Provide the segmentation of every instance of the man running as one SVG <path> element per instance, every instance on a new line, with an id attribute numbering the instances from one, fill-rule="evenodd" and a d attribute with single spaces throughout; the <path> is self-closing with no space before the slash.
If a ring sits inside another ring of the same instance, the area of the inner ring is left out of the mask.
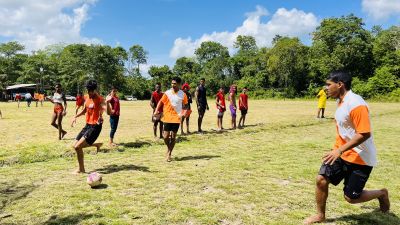
<path id="1" fill-rule="evenodd" d="M 45 96 L 43 92 L 39 94 L 39 101 L 41 105 L 41 107 L 43 107 L 43 103 L 45 98 Z"/>
<path id="2" fill-rule="evenodd" d="M 113 88 L 112 86 L 110 94 L 107 96 L 106 103 L 111 105 L 107 106 L 111 108 L 110 117 L 110 125 L 111 129 L 110 134 L 110 140 L 109 145 L 112 147 L 118 146 L 114 143 L 114 136 L 116 132 L 118 126 L 120 114 L 120 103 L 119 99 L 117 95 L 117 90 L 114 86 Z"/>
<path id="3" fill-rule="evenodd" d="M 35 92 L 34 95 L 34 100 L 36 104 L 36 107 L 38 107 L 39 100 L 40 98 L 40 94 Z"/>
<path id="4" fill-rule="evenodd" d="M 318 107 L 317 118 L 321 118 L 325 118 L 324 115 L 325 110 L 326 106 L 327 97 L 326 93 L 326 89 L 325 87 L 321 89 L 318 94 L 317 97 L 319 99 L 318 102 Z M 320 117 L 320 113 L 322 112 L 321 117 Z"/>
<path id="5" fill-rule="evenodd" d="M 83 148 L 92 146 L 96 147 L 98 152 L 103 143 L 94 143 L 98 137 L 102 129 L 103 118 L 102 114 L 104 110 L 107 110 L 107 114 L 110 115 L 111 110 L 108 103 L 106 104 L 102 96 L 99 95 L 96 90 L 97 88 L 97 82 L 94 80 L 89 80 L 86 85 L 87 90 L 88 94 L 85 98 L 84 108 L 81 112 L 74 116 L 71 126 L 75 124 L 77 118 L 85 114 L 86 116 L 86 125 L 81 131 L 76 138 L 76 142 L 74 144 L 74 148 L 77 153 L 77 157 L 79 165 L 79 168 L 74 172 L 77 174 L 81 173 L 85 173 L 84 160 Z M 107 101 L 111 101 L 108 98 Z"/>
<path id="6" fill-rule="evenodd" d="M 161 90 L 161 83 L 157 83 L 155 87 L 155 91 L 152 93 L 150 101 L 150 106 L 151 106 L 153 110 L 152 119 L 153 125 L 153 129 L 154 137 L 157 138 L 157 127 L 159 123 L 160 140 L 161 138 L 162 140 L 163 122 L 161 121 L 161 117 L 163 110 L 164 109 L 160 108 L 160 113 L 155 116 L 154 113 L 157 106 L 163 95 L 162 91 Z"/>
<path id="7" fill-rule="evenodd" d="M 25 99 L 27 102 L 27 106 L 30 107 L 32 100 L 32 96 L 29 92 L 25 94 Z"/>
<path id="8" fill-rule="evenodd" d="M 82 92 L 79 92 L 76 97 L 76 111 L 75 115 L 77 115 L 79 110 L 81 107 L 84 108 L 84 98 Z"/>
<path id="9" fill-rule="evenodd" d="M 207 99 L 205 83 L 205 78 L 201 78 L 200 80 L 200 84 L 196 89 L 195 96 L 195 100 L 196 100 L 199 117 L 198 118 L 198 132 L 201 133 L 203 132 L 202 128 L 201 128 L 204 115 L 206 110 L 209 110 L 209 105 L 208 107 Z"/>
<path id="10" fill-rule="evenodd" d="M 180 88 L 181 82 L 181 78 L 177 77 L 174 77 L 171 82 L 172 88 L 165 92 L 158 104 L 153 115 L 158 116 L 161 111 L 161 107 L 163 110 L 162 120 L 164 123 L 164 129 L 163 133 L 164 141 L 167 146 L 167 151 L 166 158 L 169 163 L 172 159 L 172 152 L 175 145 L 177 131 L 178 131 L 184 109 L 187 109 L 188 99 L 186 95 Z"/>
<path id="11" fill-rule="evenodd" d="M 52 99 L 49 100 L 54 104 L 54 108 L 51 123 L 51 125 L 57 129 L 59 134 L 59 140 L 61 140 L 67 133 L 66 131 L 62 129 L 62 120 L 65 115 L 66 115 L 67 111 L 67 102 L 65 96 L 62 91 L 61 86 L 61 84 L 56 84 L 55 88 L 55 92 Z"/>
<path id="12" fill-rule="evenodd" d="M 185 120 L 186 120 L 187 134 L 190 134 L 189 127 L 190 113 L 191 115 L 192 109 L 191 111 L 192 96 L 190 93 L 190 87 L 188 83 L 186 83 L 182 85 L 182 89 L 186 95 L 188 99 L 188 106 L 185 115 L 182 117 L 181 122 L 181 135 L 183 135 L 185 134 L 183 130 L 183 125 Z"/>
<path id="13" fill-rule="evenodd" d="M 219 91 L 216 96 L 216 106 L 218 111 L 217 114 L 217 131 L 222 131 L 223 129 L 223 117 L 224 113 L 226 110 L 225 98 L 224 93 L 224 88 L 222 87 L 220 87 Z"/>
<path id="14" fill-rule="evenodd" d="M 388 190 L 384 188 L 379 190 L 364 190 L 364 187 L 373 168 L 377 164 L 376 153 L 376 149 L 373 140 L 368 106 L 361 96 L 354 94 L 351 90 L 351 77 L 348 73 L 340 71 L 336 71 L 331 73 L 326 82 L 329 96 L 337 99 L 338 107 L 335 113 L 335 117 L 337 129 L 336 142 L 333 149 L 323 157 L 323 162 L 316 180 L 316 192 L 317 214 L 306 219 L 303 223 L 310 224 L 325 221 L 326 203 L 328 196 L 329 184 L 338 185 L 344 178 L 344 197 L 346 201 L 352 204 L 366 202 L 374 199 L 378 199 L 380 206 L 380 210 L 385 213 L 389 211 L 390 205 Z"/>
<path id="15" fill-rule="evenodd" d="M 16 93 L 15 98 L 14 100 L 17 101 L 18 105 L 18 109 L 20 106 L 20 102 L 22 98 L 22 97 L 20 93 Z"/>
<path id="16" fill-rule="evenodd" d="M 232 119 L 231 122 L 231 127 L 232 129 L 236 129 L 236 116 L 237 116 L 236 112 L 237 108 L 236 101 L 237 88 L 236 85 L 232 85 L 230 88 L 229 94 L 230 110 Z"/>
<path id="17" fill-rule="evenodd" d="M 241 111 L 241 115 L 238 126 L 240 128 L 244 127 L 246 117 L 248 110 L 248 97 L 247 92 L 248 90 L 246 86 L 245 88 L 243 88 L 242 92 L 239 97 L 239 110 Z"/>

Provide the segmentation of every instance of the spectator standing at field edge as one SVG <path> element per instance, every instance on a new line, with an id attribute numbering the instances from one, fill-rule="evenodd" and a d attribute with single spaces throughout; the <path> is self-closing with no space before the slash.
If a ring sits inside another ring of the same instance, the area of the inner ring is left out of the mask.
<path id="1" fill-rule="evenodd" d="M 112 87 L 109 95 L 107 96 L 106 101 L 107 104 L 111 104 L 107 107 L 111 108 L 110 117 L 110 125 L 111 129 L 110 134 L 110 140 L 109 144 L 111 147 L 115 147 L 116 145 L 114 142 L 114 136 L 118 126 L 120 114 L 120 103 L 119 99 L 117 95 L 117 89 L 114 87 Z"/>
<path id="2" fill-rule="evenodd" d="M 204 116 L 206 110 L 209 110 L 209 107 L 207 101 L 206 89 L 205 84 L 205 78 L 202 78 L 201 77 L 199 86 L 196 88 L 195 97 L 196 102 L 198 111 L 198 132 L 201 133 L 203 132 L 202 127 L 202 123 Z"/>

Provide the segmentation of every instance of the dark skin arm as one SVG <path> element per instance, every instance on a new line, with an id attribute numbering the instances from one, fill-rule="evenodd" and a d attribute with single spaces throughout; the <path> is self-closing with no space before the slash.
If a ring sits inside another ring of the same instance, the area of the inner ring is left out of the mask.
<path id="1" fill-rule="evenodd" d="M 156 105 L 152 94 L 150 101 L 150 106 L 151 106 L 153 110 L 156 108 Z"/>
<path id="2" fill-rule="evenodd" d="M 332 164 L 340 157 L 342 153 L 351 149 L 361 144 L 369 138 L 370 138 L 371 134 L 371 133 L 367 132 L 369 133 L 358 133 L 348 142 L 344 145 L 336 149 L 332 150 L 323 157 L 323 162 L 326 164 L 334 165 Z"/>
<path id="3" fill-rule="evenodd" d="M 87 110 L 86 111 L 86 106 L 81 112 L 74 116 L 72 121 L 71 126 L 71 127 L 75 126 L 73 125 L 76 124 L 76 119 L 81 116 L 85 114 Z"/>
<path id="4" fill-rule="evenodd" d="M 163 106 L 162 100 L 161 102 L 160 100 L 156 107 L 153 114 L 155 116 L 159 114 L 160 114 L 160 110 Z"/>
<path id="5" fill-rule="evenodd" d="M 115 110 L 112 110 L 111 102 L 112 98 L 111 95 L 108 95 L 106 98 L 106 111 L 108 115 L 114 114 L 115 112 Z"/>
<path id="6" fill-rule="evenodd" d="M 64 110 L 63 114 L 65 117 L 67 110 L 67 102 L 64 94 L 63 96 L 64 106 Z"/>

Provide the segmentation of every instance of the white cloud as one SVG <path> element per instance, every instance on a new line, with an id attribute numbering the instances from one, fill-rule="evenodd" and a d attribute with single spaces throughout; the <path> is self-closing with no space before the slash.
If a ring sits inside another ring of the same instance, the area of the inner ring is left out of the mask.
<path id="1" fill-rule="evenodd" d="M 100 41 L 95 38 L 89 38 L 81 36 L 81 30 L 86 21 L 89 19 L 88 12 L 91 6 L 93 6 L 97 0 L 37 0 L 33 1 L 19 0 L 0 0 L 0 36 L 19 41 L 25 45 L 27 51 L 41 49 L 48 45 L 58 43 L 99 43 Z"/>
<path id="2" fill-rule="evenodd" d="M 174 45 L 170 52 L 170 57 L 175 58 L 186 56 L 193 56 L 195 49 L 199 47 L 203 41 L 213 41 L 218 42 L 227 47 L 232 52 L 234 49 L 233 45 L 238 35 L 249 35 L 255 37 L 258 46 L 270 46 L 272 40 L 277 34 L 287 36 L 294 36 L 302 38 L 309 37 L 309 34 L 318 26 L 319 22 L 316 16 L 312 13 L 306 13 L 303 11 L 296 9 L 288 10 L 284 8 L 279 8 L 272 16 L 270 20 L 265 23 L 261 22 L 261 18 L 269 15 L 269 12 L 264 8 L 258 5 L 255 12 L 246 13 L 246 18 L 242 25 L 232 32 L 227 31 L 219 32 L 214 32 L 210 34 L 204 34 L 198 39 L 194 40 L 190 37 L 186 38 L 177 38 L 174 43 Z"/>
<path id="3" fill-rule="evenodd" d="M 362 8 L 364 12 L 365 12 L 374 19 L 377 20 L 383 20 L 387 19 L 391 16 L 396 16 L 398 17 L 400 13 L 400 1 L 398 0 L 363 0 L 362 3 Z"/>

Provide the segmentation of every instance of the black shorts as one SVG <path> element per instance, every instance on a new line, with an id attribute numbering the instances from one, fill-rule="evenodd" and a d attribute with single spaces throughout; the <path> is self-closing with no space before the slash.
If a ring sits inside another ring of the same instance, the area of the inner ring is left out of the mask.
<path id="1" fill-rule="evenodd" d="M 90 145 L 91 145 L 95 142 L 99 135 L 102 129 L 102 124 L 98 124 L 94 125 L 86 124 L 86 125 L 81 131 L 76 138 L 76 140 L 80 140 L 83 136 L 85 138 L 86 142 Z"/>
<path id="2" fill-rule="evenodd" d="M 323 176 L 329 180 L 329 182 L 336 186 L 344 179 L 344 186 L 343 190 L 345 195 L 351 199 L 358 199 L 360 196 L 368 179 L 373 167 L 365 165 L 360 165 L 347 162 L 340 158 L 335 161 L 333 165 L 327 165 L 323 163 L 318 174 Z"/>
<path id="3" fill-rule="evenodd" d="M 178 130 L 180 125 L 179 123 L 165 123 L 164 121 L 164 125 L 163 129 L 164 131 L 177 133 Z"/>
<path id="4" fill-rule="evenodd" d="M 241 109 L 243 110 L 239 110 L 241 111 L 241 115 L 246 115 L 248 111 L 247 109 Z"/>

